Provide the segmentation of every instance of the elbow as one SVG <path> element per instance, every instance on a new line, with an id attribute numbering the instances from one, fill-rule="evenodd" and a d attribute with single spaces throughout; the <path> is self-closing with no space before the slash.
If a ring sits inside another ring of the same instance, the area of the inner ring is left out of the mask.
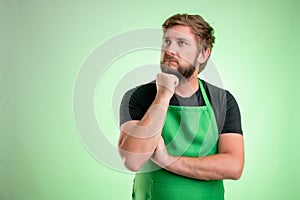
<path id="1" fill-rule="evenodd" d="M 241 178 L 242 172 L 236 172 L 232 174 L 231 179 L 234 180 L 239 180 Z"/>
<path id="2" fill-rule="evenodd" d="M 133 172 L 135 172 L 139 171 L 147 160 L 146 159 L 146 158 L 138 154 L 134 153 L 132 153 L 122 150 L 119 147 L 119 153 L 122 160 L 123 165 L 129 170 Z"/>
<path id="3" fill-rule="evenodd" d="M 143 166 L 150 158 L 153 153 L 152 151 L 148 152 L 143 149 L 137 145 L 128 145 L 127 143 L 121 142 L 121 140 L 120 139 L 118 146 L 118 148 L 119 154 L 125 167 L 129 170 L 135 172 L 140 170 Z"/>
<path id="4" fill-rule="evenodd" d="M 142 167 L 144 163 L 145 162 L 140 162 L 135 159 L 137 158 L 126 156 L 120 156 L 122 157 L 122 161 L 125 167 L 129 170 L 133 172 L 135 172 L 139 171 Z"/>
<path id="5" fill-rule="evenodd" d="M 239 180 L 241 178 L 243 170 L 243 164 L 235 164 L 237 165 L 233 167 L 231 171 L 230 179 L 235 180 Z"/>
<path id="6" fill-rule="evenodd" d="M 123 159 L 123 163 L 125 167 L 129 170 L 133 172 L 136 172 L 140 170 L 142 166 L 137 163 L 129 162 L 125 160 L 127 159 Z"/>

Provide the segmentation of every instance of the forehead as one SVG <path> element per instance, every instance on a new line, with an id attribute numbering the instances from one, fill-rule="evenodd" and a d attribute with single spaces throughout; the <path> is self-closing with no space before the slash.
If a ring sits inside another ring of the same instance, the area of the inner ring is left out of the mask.
<path id="1" fill-rule="evenodd" d="M 197 42 L 197 38 L 195 34 L 193 32 L 191 27 L 187 26 L 180 25 L 176 25 L 166 30 L 165 34 L 164 32 L 164 37 L 175 38 L 183 38 L 189 40 L 194 40 L 192 41 Z"/>

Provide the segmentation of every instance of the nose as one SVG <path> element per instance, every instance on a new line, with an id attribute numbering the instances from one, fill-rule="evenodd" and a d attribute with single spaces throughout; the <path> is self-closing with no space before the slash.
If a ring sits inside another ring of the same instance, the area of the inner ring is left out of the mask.
<path id="1" fill-rule="evenodd" d="M 171 43 L 163 47 L 163 49 L 166 53 L 168 55 L 175 55 L 177 50 L 176 45 L 174 42 L 169 42 Z"/>

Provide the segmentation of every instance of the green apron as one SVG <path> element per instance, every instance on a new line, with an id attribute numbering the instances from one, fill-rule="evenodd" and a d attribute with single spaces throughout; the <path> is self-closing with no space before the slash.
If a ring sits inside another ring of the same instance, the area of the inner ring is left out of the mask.
<path id="1" fill-rule="evenodd" d="M 168 153 L 174 156 L 183 156 L 196 157 L 217 154 L 218 129 L 212 107 L 209 101 L 204 88 L 200 80 L 199 81 L 200 88 L 206 106 L 201 106 L 197 107 L 191 106 L 169 106 L 167 113 L 166 120 L 162 131 L 162 135 L 164 139 Z M 148 161 L 139 173 L 135 174 L 132 197 L 133 200 L 218 200 L 223 200 L 224 198 L 223 180 L 205 181 L 193 179 L 181 176 L 160 168 L 151 161 Z"/>

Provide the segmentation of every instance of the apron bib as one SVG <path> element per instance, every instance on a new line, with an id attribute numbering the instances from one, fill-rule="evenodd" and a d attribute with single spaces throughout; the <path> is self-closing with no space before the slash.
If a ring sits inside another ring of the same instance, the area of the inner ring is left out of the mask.
<path id="1" fill-rule="evenodd" d="M 206 106 L 200 106 L 196 107 L 192 106 L 169 106 L 168 109 L 164 126 L 162 132 L 162 136 L 166 145 L 167 150 L 170 155 L 177 156 L 184 156 L 195 157 L 211 155 L 217 153 L 218 130 L 213 110 L 206 94 L 206 93 L 204 88 L 199 78 L 200 89 Z M 142 173 L 137 173 L 135 176 L 132 197 L 133 200 L 182 200 L 186 199 L 191 200 L 224 200 L 224 189 L 222 180 L 206 181 L 198 180 L 184 177 L 160 168 L 150 160 L 149 160 L 141 170 Z"/>

